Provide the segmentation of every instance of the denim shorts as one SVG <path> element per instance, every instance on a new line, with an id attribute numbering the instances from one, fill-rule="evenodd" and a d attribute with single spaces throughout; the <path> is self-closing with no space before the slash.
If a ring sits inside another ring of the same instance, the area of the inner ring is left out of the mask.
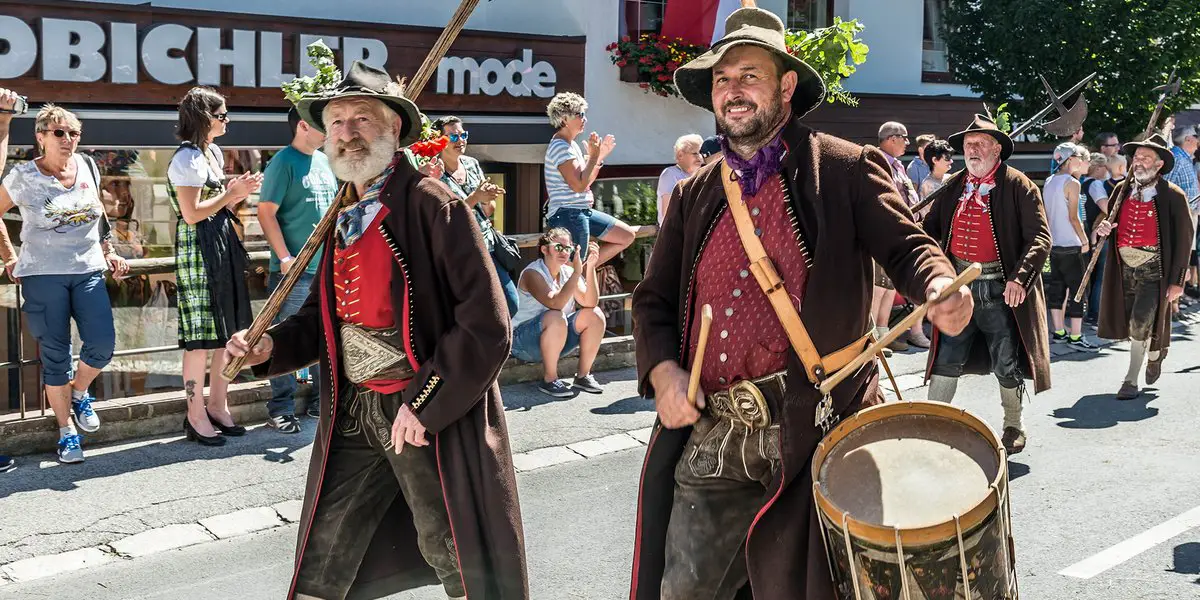
<path id="1" fill-rule="evenodd" d="M 562 227 L 570 232 L 573 243 L 580 247 L 583 258 L 586 258 L 589 238 L 601 238 L 608 234 L 617 223 L 617 219 L 608 214 L 591 209 L 559 208 L 547 219 L 547 228 Z"/>
<path id="2" fill-rule="evenodd" d="M 520 324 L 514 329 L 511 355 L 519 360 L 530 363 L 542 363 L 542 352 L 540 346 L 540 339 L 544 329 L 544 313 Z M 569 352 L 579 346 L 580 336 L 575 327 L 575 323 L 579 312 L 577 311 L 566 318 L 567 324 L 567 337 L 564 347 L 561 351 L 560 356 Z"/>

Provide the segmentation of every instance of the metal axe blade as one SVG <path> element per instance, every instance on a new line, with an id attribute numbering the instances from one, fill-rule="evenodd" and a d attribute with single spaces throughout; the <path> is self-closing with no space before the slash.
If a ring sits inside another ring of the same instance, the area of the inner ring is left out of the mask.
<path id="1" fill-rule="evenodd" d="M 1086 117 L 1086 104 L 1081 97 L 1079 102 L 1069 110 L 1064 110 L 1063 100 L 1081 91 L 1096 77 L 1097 73 L 1093 72 L 1072 87 L 1059 97 L 1042 77 L 1042 79 L 1051 97 L 1051 104 L 1045 107 L 1037 113 L 1029 120 L 1014 128 L 1008 135 L 1015 138 L 1039 123 L 1048 115 L 1057 108 L 1062 116 L 1051 123 L 1057 123 L 1061 121 L 1063 126 L 1069 125 L 1072 121 L 1078 120 L 1078 124 L 1070 131 L 1065 134 L 1055 134 L 1059 135 L 1069 135 L 1076 132 Z M 1079 110 L 1082 114 L 1082 119 L 1076 111 Z M 1078 108 L 1082 105 L 1082 109 Z"/>

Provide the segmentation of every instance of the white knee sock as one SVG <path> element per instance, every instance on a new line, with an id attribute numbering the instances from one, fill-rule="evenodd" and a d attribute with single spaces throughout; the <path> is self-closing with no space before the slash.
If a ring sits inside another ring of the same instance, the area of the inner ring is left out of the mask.
<path id="1" fill-rule="evenodd" d="M 1022 388 L 1008 388 L 1000 387 L 1001 398 L 1004 415 L 1003 424 L 1005 428 L 1012 427 L 1024 432 L 1022 413 Z"/>
<path id="2" fill-rule="evenodd" d="M 1131 383 L 1136 386 L 1139 382 L 1142 367 L 1149 345 L 1149 340 L 1141 341 L 1135 340 L 1131 340 L 1130 345 L 1130 362 L 1125 381 Z"/>

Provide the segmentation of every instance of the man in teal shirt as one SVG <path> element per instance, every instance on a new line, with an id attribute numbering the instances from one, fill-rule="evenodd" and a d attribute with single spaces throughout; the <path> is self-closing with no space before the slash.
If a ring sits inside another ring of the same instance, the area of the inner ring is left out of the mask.
<path id="1" fill-rule="evenodd" d="M 324 213 L 335 200 L 338 184 L 325 154 L 320 151 L 325 136 L 301 120 L 294 107 L 289 111 L 288 120 L 293 136 L 292 143 L 278 152 L 270 161 L 265 171 L 258 207 L 258 220 L 271 248 L 270 270 L 268 285 L 272 291 L 277 287 Z M 295 415 L 294 394 L 298 386 L 295 373 L 271 379 L 272 399 L 268 403 L 268 425 L 284 433 L 299 433 L 300 425 Z M 283 304 L 276 322 L 294 314 L 304 303 L 320 262 L 320 252 L 311 262 Z M 319 416 L 318 405 L 320 378 L 315 364 L 310 370 L 314 394 L 306 412 L 313 417 Z"/>

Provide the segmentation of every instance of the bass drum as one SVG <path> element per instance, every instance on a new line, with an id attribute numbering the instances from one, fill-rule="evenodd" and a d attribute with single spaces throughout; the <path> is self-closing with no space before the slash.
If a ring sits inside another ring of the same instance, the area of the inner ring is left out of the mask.
<path id="1" fill-rule="evenodd" d="M 889 403 L 863 410 L 835 427 L 817 447 L 812 464 L 815 504 L 838 600 L 1016 600 L 1018 596 L 1008 490 L 1007 456 L 995 433 L 982 421 L 966 411 L 947 404 L 919 401 Z"/>

